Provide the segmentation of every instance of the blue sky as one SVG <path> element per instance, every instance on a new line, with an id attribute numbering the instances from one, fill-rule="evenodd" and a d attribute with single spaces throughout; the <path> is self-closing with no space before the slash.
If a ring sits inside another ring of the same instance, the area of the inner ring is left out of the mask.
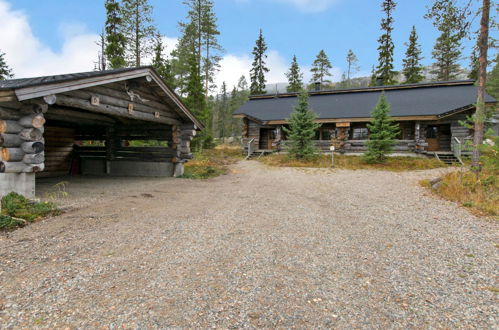
<path id="1" fill-rule="evenodd" d="M 316 54 L 324 48 L 336 68 L 334 80 L 338 80 L 345 65 L 346 52 L 351 48 L 359 57 L 361 70 L 360 75 L 370 74 L 371 66 L 377 62 L 377 40 L 380 34 L 379 24 L 382 14 L 379 0 L 215 0 L 221 34 L 220 41 L 226 51 L 222 69 L 217 81 L 226 80 L 231 84 L 247 70 L 251 61 L 250 54 L 259 30 L 262 27 L 269 49 L 269 63 L 271 71 L 268 78 L 269 82 L 285 81 L 284 73 L 293 55 L 297 55 L 300 66 L 307 71 Z M 46 52 L 47 62 L 52 54 L 55 62 L 47 65 L 51 70 L 92 69 L 93 53 L 96 49 L 94 45 L 84 46 L 102 30 L 105 14 L 102 0 L 0 0 L 0 18 L 4 17 L 22 20 L 22 24 L 11 24 L 10 30 L 17 29 L 14 33 L 18 41 L 28 29 L 33 43 Z M 404 44 L 408 38 L 412 25 L 416 25 L 423 48 L 425 65 L 432 63 L 431 50 L 438 33 L 431 23 L 423 18 L 430 0 L 399 0 L 395 16 L 394 40 L 396 45 L 395 54 L 396 69 L 400 69 L 405 50 Z M 181 0 L 151 0 L 156 24 L 172 45 L 179 35 L 177 21 L 185 19 L 186 9 Z M 15 39 L 3 42 L 4 36 L 0 40 L 0 49 L 7 52 L 7 59 L 11 59 L 17 76 L 29 75 L 15 53 L 21 50 Z M 473 42 L 465 41 L 463 65 L 467 66 L 469 53 Z M 7 31 L 3 27 L 0 19 L 0 31 Z M 73 65 L 74 57 L 81 61 Z M 40 67 L 35 71 L 45 72 Z M 27 52 L 36 52 L 36 48 Z"/>

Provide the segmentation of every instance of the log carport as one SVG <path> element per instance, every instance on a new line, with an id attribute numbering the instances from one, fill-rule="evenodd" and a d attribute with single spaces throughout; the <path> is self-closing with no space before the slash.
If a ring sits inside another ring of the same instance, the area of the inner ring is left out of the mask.
<path id="1" fill-rule="evenodd" d="M 35 178 L 60 176 L 72 174 L 124 176 L 178 176 L 183 174 L 184 163 L 192 158 L 190 142 L 202 125 L 168 86 L 164 82 L 152 67 L 131 68 L 0 81 L 0 196 L 13 191 L 31 198 L 35 195 Z M 138 143 L 134 141 L 147 141 L 147 143 Z"/>

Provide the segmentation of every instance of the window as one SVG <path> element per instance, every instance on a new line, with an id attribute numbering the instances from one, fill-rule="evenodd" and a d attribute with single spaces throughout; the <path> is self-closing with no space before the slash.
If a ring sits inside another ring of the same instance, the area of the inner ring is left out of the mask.
<path id="1" fill-rule="evenodd" d="M 428 126 L 426 130 L 426 138 L 430 138 L 434 139 L 438 137 L 438 127 L 436 126 Z"/>
<path id="2" fill-rule="evenodd" d="M 353 128 L 352 135 L 352 140 L 367 140 L 369 135 L 368 129 L 364 127 L 362 128 Z"/>

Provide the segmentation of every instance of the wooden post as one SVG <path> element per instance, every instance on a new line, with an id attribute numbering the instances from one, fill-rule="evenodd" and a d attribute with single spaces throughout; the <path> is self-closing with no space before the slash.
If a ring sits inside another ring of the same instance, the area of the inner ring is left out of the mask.
<path id="1" fill-rule="evenodd" d="M 111 172 L 111 161 L 114 160 L 115 154 L 115 131 L 114 127 L 107 127 L 106 130 L 106 139 L 105 143 L 106 151 L 106 174 L 110 174 Z"/>

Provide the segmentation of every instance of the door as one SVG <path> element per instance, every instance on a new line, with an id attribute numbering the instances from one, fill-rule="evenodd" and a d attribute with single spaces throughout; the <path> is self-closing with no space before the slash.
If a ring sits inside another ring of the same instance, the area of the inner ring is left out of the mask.
<path id="1" fill-rule="evenodd" d="M 428 144 L 427 148 L 426 146 L 427 151 L 437 151 L 439 150 L 438 131 L 438 126 L 434 125 L 432 126 L 428 126 L 426 130 L 426 141 Z"/>
<path id="2" fill-rule="evenodd" d="M 263 128 L 261 129 L 260 130 L 260 134 L 259 149 L 266 150 L 271 150 L 273 141 L 275 138 L 275 134 L 274 129 L 271 129 Z"/>
<path id="3" fill-rule="evenodd" d="M 450 151 L 451 137 L 450 125 L 429 125 L 426 130 L 426 141 L 428 145 L 426 149 L 428 151 Z"/>

